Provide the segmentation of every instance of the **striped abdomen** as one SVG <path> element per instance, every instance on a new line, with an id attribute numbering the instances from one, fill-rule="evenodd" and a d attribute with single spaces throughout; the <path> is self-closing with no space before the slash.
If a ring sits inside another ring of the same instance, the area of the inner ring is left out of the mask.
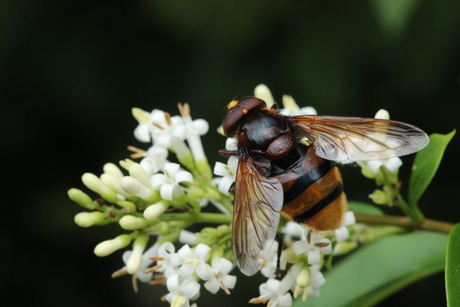
<path id="1" fill-rule="evenodd" d="M 282 211 L 288 218 L 306 226 L 315 231 L 331 231 L 339 227 L 342 223 L 346 205 L 346 198 L 344 192 L 340 173 L 338 169 L 332 161 L 322 159 L 315 154 L 313 149 L 309 147 L 303 159 L 299 164 L 289 171 L 274 177 L 280 180 L 282 184 L 284 192 L 284 202 Z"/>

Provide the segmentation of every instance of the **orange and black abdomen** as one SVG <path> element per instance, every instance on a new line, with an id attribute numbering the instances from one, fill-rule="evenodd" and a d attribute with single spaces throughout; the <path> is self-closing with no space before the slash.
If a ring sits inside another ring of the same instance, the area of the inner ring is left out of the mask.
<path id="1" fill-rule="evenodd" d="M 339 171 L 334 162 L 320 158 L 314 152 L 313 147 L 307 147 L 306 153 L 303 159 L 288 172 L 274 176 L 281 181 L 284 192 L 284 204 L 281 212 L 290 219 L 315 231 L 331 231 L 338 228 L 342 223 L 346 205 L 346 199 L 343 189 L 342 179 Z"/>

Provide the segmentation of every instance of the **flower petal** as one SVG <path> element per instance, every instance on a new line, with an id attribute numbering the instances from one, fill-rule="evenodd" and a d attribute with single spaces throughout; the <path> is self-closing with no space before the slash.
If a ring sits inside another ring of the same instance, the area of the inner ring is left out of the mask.
<path id="1" fill-rule="evenodd" d="M 174 185 L 172 184 L 163 184 L 161 187 L 160 192 L 160 196 L 165 200 L 173 200 Z"/>
<path id="2" fill-rule="evenodd" d="M 193 176 L 190 172 L 184 171 L 180 171 L 175 175 L 174 180 L 177 182 L 186 182 L 193 183 Z"/>

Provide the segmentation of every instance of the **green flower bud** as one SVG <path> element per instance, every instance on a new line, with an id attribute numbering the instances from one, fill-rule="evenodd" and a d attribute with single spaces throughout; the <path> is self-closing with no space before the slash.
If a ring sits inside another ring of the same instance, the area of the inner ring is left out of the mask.
<path id="1" fill-rule="evenodd" d="M 81 212 L 76 215 L 75 215 L 74 219 L 75 223 L 81 227 L 89 227 L 94 225 L 100 222 L 105 219 L 107 215 L 101 212 L 96 211 L 94 212 Z"/>
<path id="2" fill-rule="evenodd" d="M 310 283 L 310 270 L 307 268 L 309 267 L 303 267 L 300 271 L 296 278 L 296 282 L 299 287 L 303 288 L 307 287 Z"/>
<path id="3" fill-rule="evenodd" d="M 161 202 L 156 204 L 151 205 L 144 210 L 144 217 L 148 220 L 154 220 L 158 218 L 163 212 L 165 212 L 168 207 L 168 204 L 165 202 Z"/>
<path id="4" fill-rule="evenodd" d="M 91 198 L 85 193 L 82 191 L 78 189 L 73 188 L 68 191 L 68 195 L 70 199 L 77 203 L 79 205 L 90 210 L 94 210 L 98 207 L 97 203 L 93 202 Z"/>
<path id="5" fill-rule="evenodd" d="M 108 201 L 114 203 L 118 200 L 117 196 L 114 190 L 111 189 L 106 186 L 98 177 L 93 174 L 89 173 L 85 173 L 82 177 L 82 181 L 88 188 L 97 193 L 102 197 Z"/>
<path id="6" fill-rule="evenodd" d="M 131 242 L 131 238 L 128 234 L 123 234 L 111 240 L 107 240 L 100 243 L 95 247 L 94 252 L 97 256 L 102 257 L 108 256 L 117 250 L 125 247 Z"/>
<path id="7" fill-rule="evenodd" d="M 120 219 L 119 223 L 122 228 L 126 230 L 131 230 L 142 229 L 149 226 L 149 225 L 148 221 L 143 218 L 137 217 L 130 215 L 125 215 Z"/>
<path id="8" fill-rule="evenodd" d="M 370 197 L 374 203 L 382 205 L 388 204 L 390 200 L 387 194 L 383 191 L 379 189 L 376 189 L 373 193 L 369 195 L 369 199 Z"/>

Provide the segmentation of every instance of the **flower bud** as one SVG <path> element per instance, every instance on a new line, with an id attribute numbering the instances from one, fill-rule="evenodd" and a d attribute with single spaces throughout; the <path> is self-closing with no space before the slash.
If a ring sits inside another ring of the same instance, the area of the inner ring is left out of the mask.
<path id="1" fill-rule="evenodd" d="M 109 255 L 117 250 L 125 247 L 131 242 L 131 238 L 129 235 L 123 234 L 111 240 L 107 240 L 100 243 L 95 247 L 94 252 L 97 256 L 102 257 L 108 256 Z"/>
<path id="2" fill-rule="evenodd" d="M 376 114 L 374 118 L 378 119 L 382 119 L 389 120 L 390 118 L 389 112 L 383 109 L 380 109 Z"/>
<path id="3" fill-rule="evenodd" d="M 124 177 L 120 180 L 120 185 L 123 190 L 126 193 L 132 195 L 137 196 L 144 199 L 147 199 L 152 196 L 152 191 L 143 185 L 136 179 L 132 177 L 128 176 Z"/>
<path id="4" fill-rule="evenodd" d="M 98 177 L 93 174 L 89 173 L 85 173 L 82 177 L 82 181 L 88 188 L 97 193 L 105 199 L 110 202 L 116 202 L 118 199 L 116 193 L 111 189 L 110 189 L 105 185 L 103 183 Z"/>
<path id="5" fill-rule="evenodd" d="M 260 84 L 256 86 L 254 92 L 254 96 L 265 101 L 267 104 L 268 109 L 270 107 L 273 105 L 274 101 L 272 94 L 268 87 L 264 84 Z"/>
<path id="6" fill-rule="evenodd" d="M 132 114 L 135 119 L 139 122 L 143 124 L 147 123 L 150 119 L 150 114 L 143 110 L 139 108 L 132 108 Z"/>
<path id="7" fill-rule="evenodd" d="M 142 229 L 150 225 L 149 224 L 144 218 L 137 217 L 130 215 L 125 215 L 120 219 L 119 223 L 122 228 L 126 230 L 131 230 Z"/>
<path id="8" fill-rule="evenodd" d="M 136 179 L 143 185 L 148 188 L 152 187 L 151 186 L 150 178 L 146 171 L 137 163 L 133 163 L 129 168 L 129 173 L 132 177 Z"/>
<path id="9" fill-rule="evenodd" d="M 373 193 L 369 195 L 369 198 L 371 198 L 373 202 L 380 205 L 384 205 L 389 203 L 389 199 L 387 193 L 379 189 L 375 189 Z"/>
<path id="10" fill-rule="evenodd" d="M 281 257 L 285 259 L 287 263 L 296 263 L 299 257 L 297 255 L 294 250 L 294 248 L 290 247 L 292 248 L 288 248 L 282 251 L 282 255 Z"/>
<path id="11" fill-rule="evenodd" d="M 160 203 L 154 204 L 150 206 L 145 209 L 143 214 L 146 219 L 149 220 L 154 220 L 158 218 L 168 207 L 169 206 L 165 203 L 161 202 Z"/>
<path id="12" fill-rule="evenodd" d="M 111 174 L 107 173 L 103 173 L 100 177 L 101 181 L 108 187 L 112 189 L 117 193 L 118 193 L 122 195 L 126 195 L 126 192 L 123 191 L 120 186 L 120 179 Z"/>
<path id="13" fill-rule="evenodd" d="M 94 210 L 98 207 L 97 203 L 93 202 L 91 198 L 85 193 L 82 191 L 78 189 L 73 188 L 68 191 L 68 195 L 71 200 L 75 202 L 79 205 L 90 210 Z"/>
<path id="14" fill-rule="evenodd" d="M 81 212 L 75 215 L 74 219 L 75 223 L 81 227 L 89 227 L 94 225 L 103 220 L 106 216 L 106 215 L 101 212 L 96 211 L 94 212 Z"/>
<path id="15" fill-rule="evenodd" d="M 127 271 L 129 274 L 133 274 L 137 272 L 139 270 L 142 259 L 142 255 L 144 251 L 148 241 L 148 235 L 145 233 L 141 233 L 135 240 L 133 244 L 133 249 L 131 254 L 130 255 L 126 264 Z"/>
<path id="16" fill-rule="evenodd" d="M 115 164 L 111 163 L 106 163 L 103 167 L 104 174 L 105 173 L 109 174 L 115 177 L 119 180 L 124 176 L 120 169 Z"/>
<path id="17" fill-rule="evenodd" d="M 303 288 L 307 287 L 310 283 L 310 271 L 307 267 L 303 267 L 300 271 L 296 278 L 296 282 L 299 287 Z"/>

